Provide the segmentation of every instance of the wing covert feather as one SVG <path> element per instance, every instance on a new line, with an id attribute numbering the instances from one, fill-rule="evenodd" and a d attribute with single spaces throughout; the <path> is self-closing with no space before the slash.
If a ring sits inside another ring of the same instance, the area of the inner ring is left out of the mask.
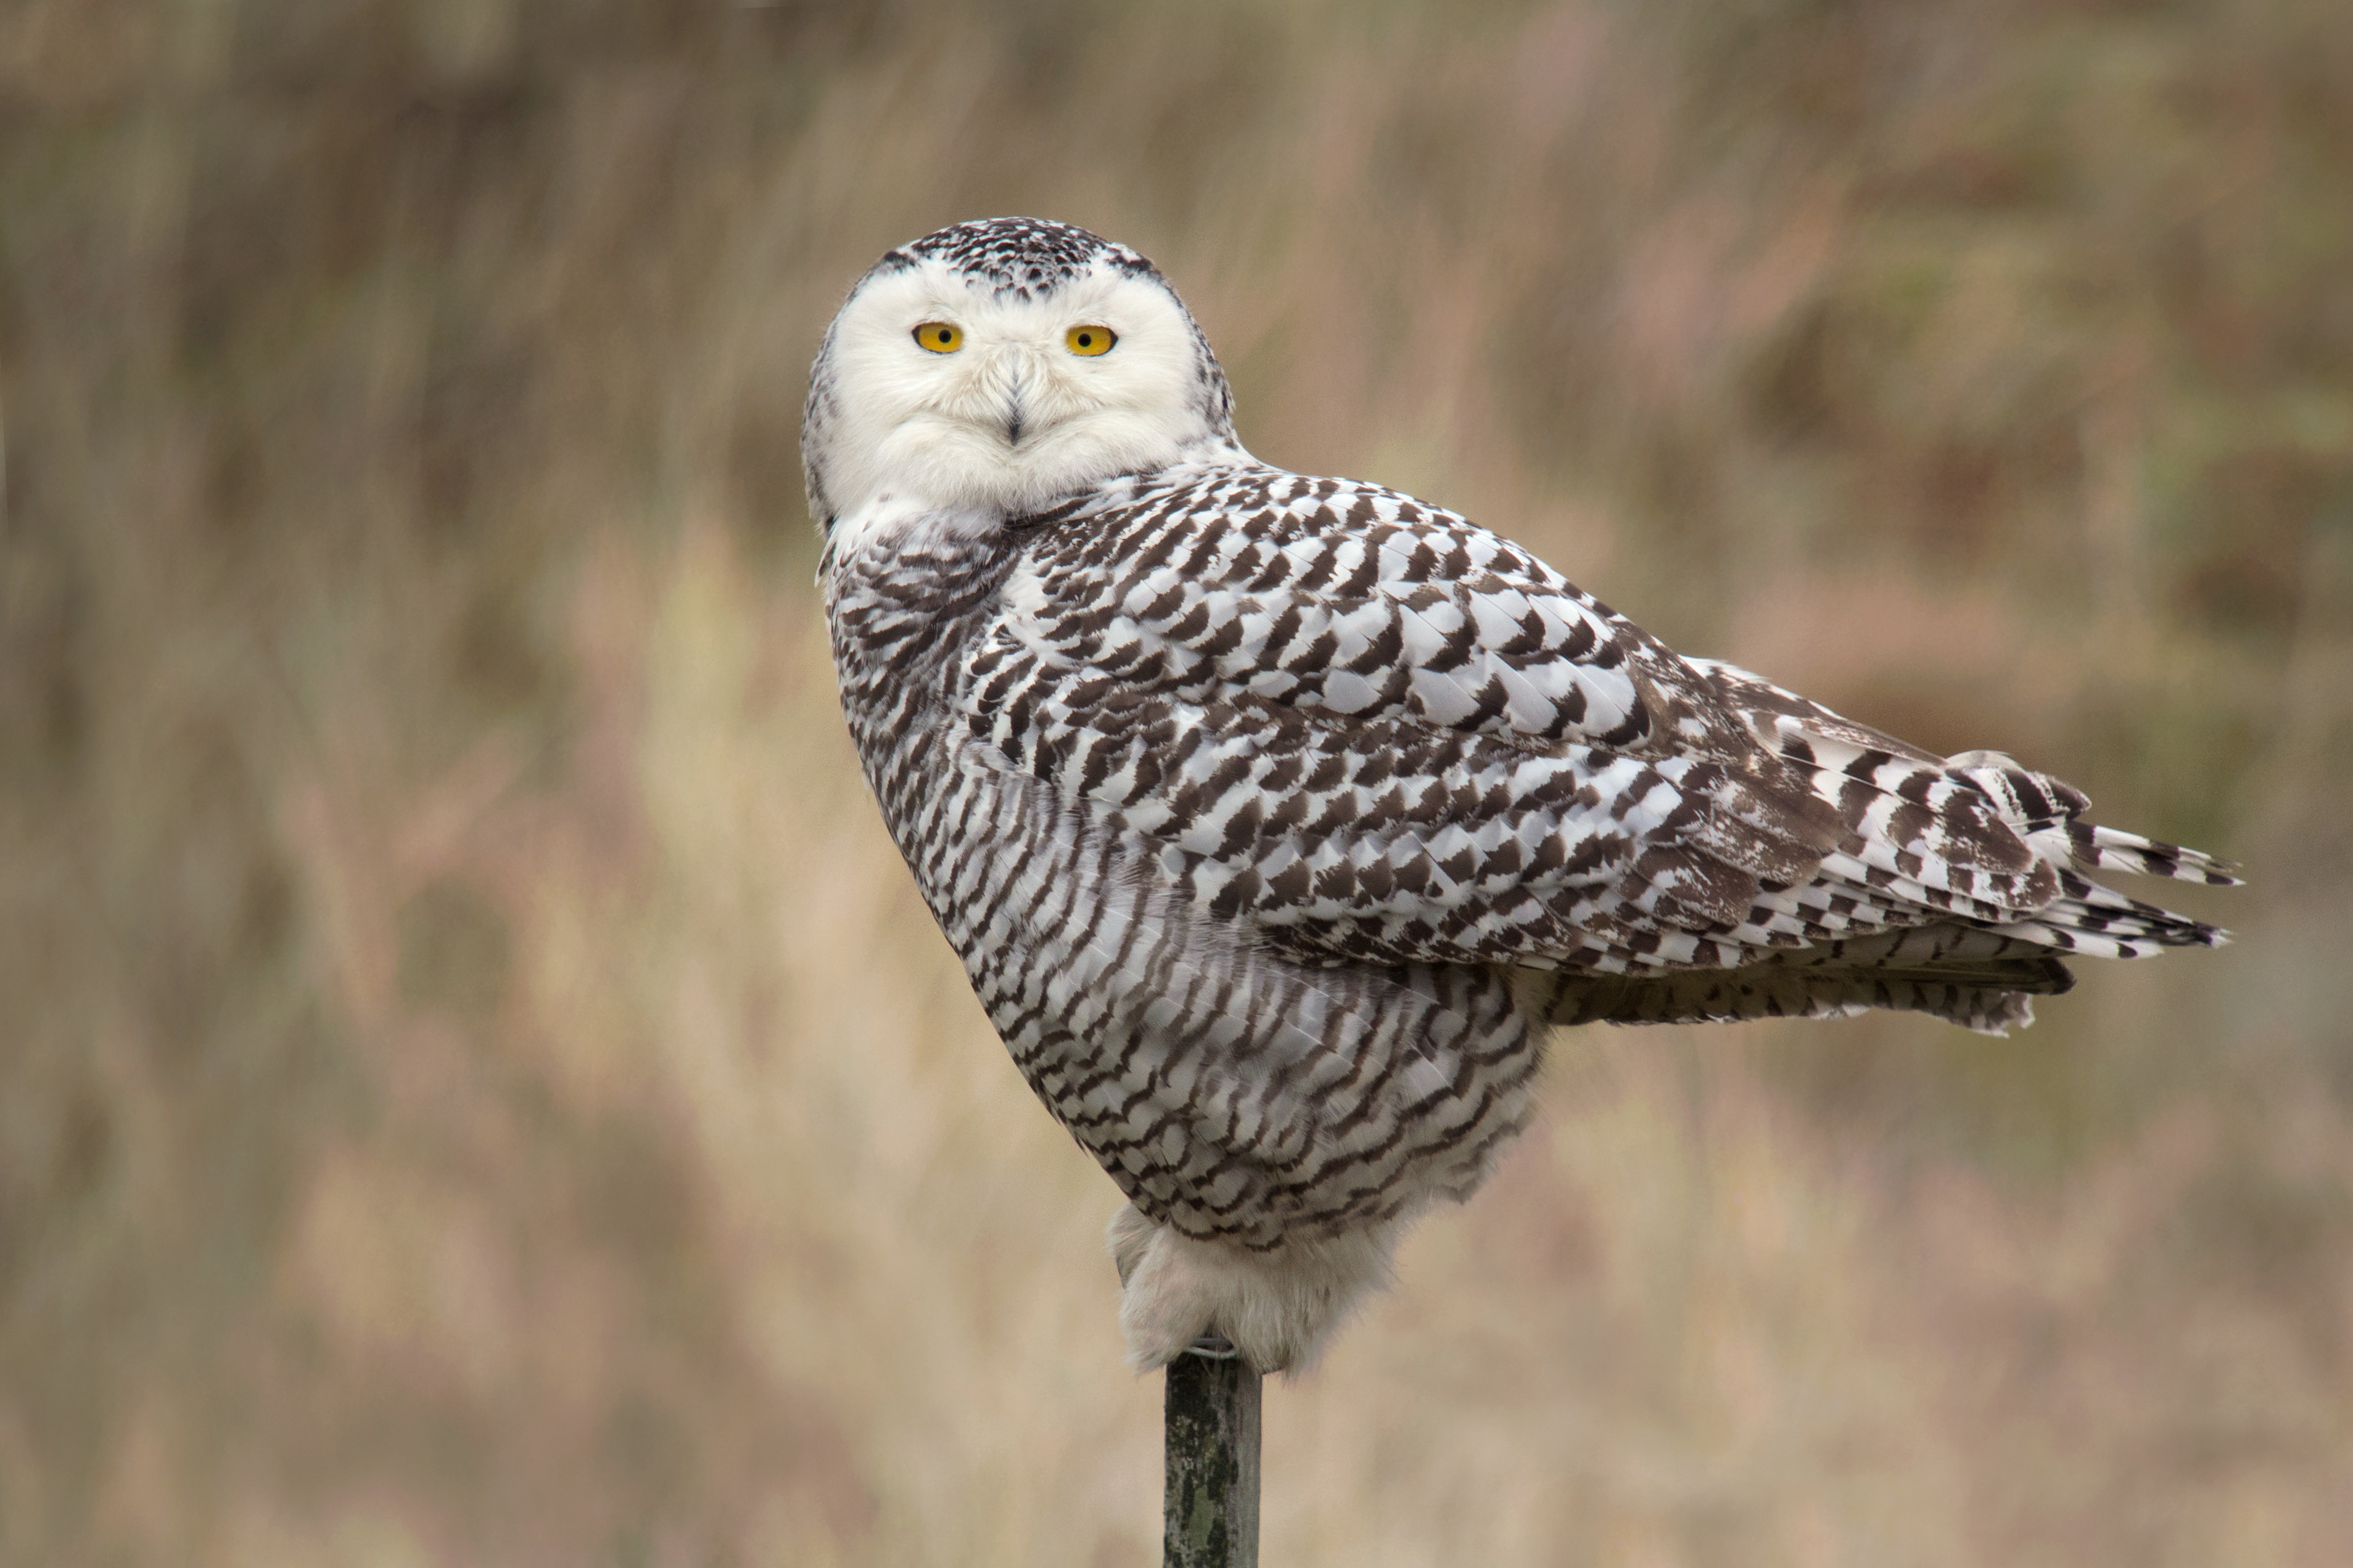
<path id="1" fill-rule="evenodd" d="M 1769 953 L 1958 920 L 2050 945 L 2126 954 L 2212 933 L 2070 878 L 2038 837 L 2077 835 L 2075 864 L 2212 866 L 2172 847 L 2030 816 L 2019 800 L 2083 804 L 2056 781 L 1919 751 L 1724 663 L 1680 658 L 1515 546 L 1462 519 L 1377 487 L 1264 469 L 1128 490 L 1036 521 L 968 671 L 965 722 L 994 756 L 1094 808 L 1198 904 L 1308 962 L 1492 963 L 1614 973 L 1742 966 Z"/>
<path id="2" fill-rule="evenodd" d="M 1007 584 L 1003 622 L 975 659 L 971 724 L 1007 761 L 1100 806 L 1217 913 L 1250 920 L 1277 942 L 1318 960 L 1504 962 L 1609 968 L 1722 961 L 1731 950 L 1793 945 L 1825 928 L 1757 903 L 1762 889 L 1805 879 L 1841 837 L 1835 813 L 1733 723 L 1674 656 L 1494 534 L 1373 487 L 1298 479 L 1290 493 L 1155 497 L 1062 521 Z"/>

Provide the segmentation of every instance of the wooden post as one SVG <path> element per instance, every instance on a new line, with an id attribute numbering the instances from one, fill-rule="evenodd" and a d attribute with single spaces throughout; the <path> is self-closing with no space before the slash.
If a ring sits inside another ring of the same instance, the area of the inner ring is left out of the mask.
<path id="1" fill-rule="evenodd" d="M 1164 1499 L 1164 1568 L 1257 1568 L 1261 1457 L 1261 1379 L 1226 1341 L 1208 1337 L 1168 1364 L 1165 1403 L 1166 1479 Z"/>

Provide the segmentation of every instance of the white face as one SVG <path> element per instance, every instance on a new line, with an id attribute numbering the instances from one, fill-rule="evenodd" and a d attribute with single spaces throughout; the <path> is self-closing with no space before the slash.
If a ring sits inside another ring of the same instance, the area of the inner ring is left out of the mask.
<path id="1" fill-rule="evenodd" d="M 869 276 L 839 312 L 818 361 L 811 424 L 804 445 L 813 489 L 832 516 L 848 517 L 881 501 L 925 510 L 1018 515 L 1120 474 L 1160 468 L 1207 441 L 1222 439 L 1222 381 L 1189 316 L 1157 277 L 1100 264 L 1029 297 L 932 258 Z"/>

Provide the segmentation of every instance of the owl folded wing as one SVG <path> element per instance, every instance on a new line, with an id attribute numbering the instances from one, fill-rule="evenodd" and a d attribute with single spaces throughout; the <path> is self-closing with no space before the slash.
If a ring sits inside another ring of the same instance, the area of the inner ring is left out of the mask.
<path id="1" fill-rule="evenodd" d="M 2189 852 L 2079 824 L 2082 796 L 2011 764 L 1968 766 L 1887 739 L 1729 666 L 1682 659 L 1493 534 L 1384 491 L 1388 513 L 1317 527 L 1208 507 L 1094 520 L 1008 584 L 1003 622 L 977 656 L 969 722 L 1000 756 L 1095 807 L 1199 904 L 1307 961 L 1495 963 L 1612 975 L 1732 968 L 1867 938 L 1898 954 L 1883 934 L 1936 925 L 1940 937 L 1901 952 L 2031 984 L 2016 955 L 2055 948 L 2126 954 L 2218 934 L 2084 880 L 2093 865 L 2206 873 Z"/>

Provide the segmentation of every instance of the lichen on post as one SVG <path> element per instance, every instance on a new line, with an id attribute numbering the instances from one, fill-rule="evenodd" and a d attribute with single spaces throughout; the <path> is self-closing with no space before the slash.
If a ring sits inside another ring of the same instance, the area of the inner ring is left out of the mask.
<path id="1" fill-rule="evenodd" d="M 1165 1401 L 1166 1465 L 1164 1568 L 1257 1568 L 1262 1379 L 1223 1339 L 1205 1339 L 1167 1364 Z"/>

